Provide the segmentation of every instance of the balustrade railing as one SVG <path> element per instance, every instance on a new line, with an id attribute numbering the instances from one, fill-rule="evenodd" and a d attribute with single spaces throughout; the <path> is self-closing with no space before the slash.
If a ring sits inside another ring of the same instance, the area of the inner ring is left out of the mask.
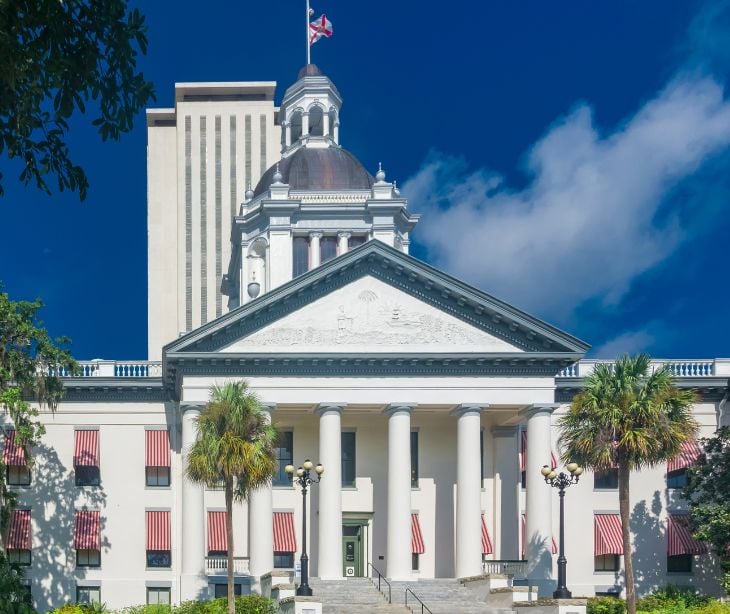
<path id="1" fill-rule="evenodd" d="M 101 360 L 94 360 L 90 361 L 79 361 L 79 371 L 73 374 L 64 368 L 50 369 L 50 374 L 62 377 L 80 377 L 84 378 L 93 377 L 140 378 L 151 377 L 160 377 L 162 374 L 162 365 L 161 361 L 123 361 Z"/>
<path id="2" fill-rule="evenodd" d="M 483 563 L 483 572 L 486 574 L 498 574 L 520 578 L 525 577 L 527 562 L 526 560 L 485 560 Z"/>
<path id="3" fill-rule="evenodd" d="M 227 574 L 228 566 L 227 556 L 209 556 L 205 558 L 205 566 L 207 574 Z M 249 573 L 249 557 L 234 557 L 233 562 L 233 568 L 234 574 L 240 574 L 244 575 Z"/>
<path id="4" fill-rule="evenodd" d="M 730 375 L 730 362 L 726 359 L 698 359 L 694 360 L 674 359 L 662 360 L 651 360 L 652 371 L 666 366 L 675 377 L 712 377 L 718 375 Z M 593 373 L 597 364 L 606 364 L 611 365 L 615 361 L 605 360 L 585 359 L 568 366 L 558 373 L 557 378 L 578 377 L 585 377 Z"/>

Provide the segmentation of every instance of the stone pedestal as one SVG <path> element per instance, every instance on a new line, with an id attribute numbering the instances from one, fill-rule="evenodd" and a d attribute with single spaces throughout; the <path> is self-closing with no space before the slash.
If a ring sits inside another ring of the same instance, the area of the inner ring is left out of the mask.
<path id="1" fill-rule="evenodd" d="M 322 614 L 322 604 L 318 597 L 313 596 L 309 597 L 294 596 L 285 598 L 280 601 L 278 610 L 279 614 Z"/>

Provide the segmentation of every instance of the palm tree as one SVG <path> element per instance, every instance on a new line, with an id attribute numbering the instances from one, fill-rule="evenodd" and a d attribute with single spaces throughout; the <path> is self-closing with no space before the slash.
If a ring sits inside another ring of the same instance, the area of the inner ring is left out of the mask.
<path id="1" fill-rule="evenodd" d="M 627 605 L 628 614 L 635 614 L 636 606 L 630 536 L 630 472 L 658 465 L 677 456 L 683 443 L 696 437 L 698 425 L 692 416 L 692 405 L 696 397 L 691 390 L 680 390 L 673 385 L 671 372 L 664 366 L 652 372 L 650 358 L 645 353 L 633 357 L 626 355 L 612 364 L 597 364 L 593 373 L 586 380 L 584 389 L 575 396 L 568 411 L 558 422 L 561 433 L 559 439 L 563 460 L 576 462 L 595 471 L 618 470 L 620 519 L 621 517 Z"/>
<path id="2" fill-rule="evenodd" d="M 233 501 L 245 501 L 252 491 L 269 483 L 276 471 L 275 443 L 277 435 L 257 397 L 249 388 L 246 381 L 236 381 L 212 388 L 210 401 L 197 419 L 198 438 L 189 451 L 186 470 L 187 479 L 213 487 L 223 483 L 225 492 L 227 547 L 227 578 L 228 614 L 235 614 L 233 571 L 233 536 L 232 513 Z"/>

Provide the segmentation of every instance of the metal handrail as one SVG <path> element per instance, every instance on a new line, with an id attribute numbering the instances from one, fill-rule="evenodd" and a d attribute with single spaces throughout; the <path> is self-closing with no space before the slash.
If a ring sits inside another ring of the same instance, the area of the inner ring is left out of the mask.
<path id="1" fill-rule="evenodd" d="M 388 603 L 392 603 L 392 588 L 390 583 L 383 575 L 379 570 L 372 565 L 372 563 L 368 562 L 368 567 L 372 569 L 378 576 L 377 588 L 379 592 L 384 595 L 383 591 L 381 589 L 381 579 L 388 587 Z M 370 579 L 374 585 L 373 579 L 371 574 Z"/>
<path id="2" fill-rule="evenodd" d="M 429 613 L 427 614 L 433 614 L 432 612 L 422 601 L 410 588 L 405 588 L 405 605 L 408 609 L 408 592 L 420 603 L 421 607 L 421 614 Z"/>

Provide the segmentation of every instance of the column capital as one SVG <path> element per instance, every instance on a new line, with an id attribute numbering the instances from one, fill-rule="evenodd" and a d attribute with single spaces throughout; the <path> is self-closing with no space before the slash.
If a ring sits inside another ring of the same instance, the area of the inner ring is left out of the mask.
<path id="1" fill-rule="evenodd" d="M 277 406 L 276 402 L 262 401 L 259 404 L 262 410 L 269 416 L 269 420 L 271 420 L 272 415 Z"/>
<path id="2" fill-rule="evenodd" d="M 189 411 L 195 411 L 199 412 L 203 410 L 207 404 L 207 403 L 199 401 L 195 402 L 189 401 L 191 402 L 180 402 L 179 406 L 181 413 L 185 413 Z"/>
<path id="3" fill-rule="evenodd" d="M 352 233 L 348 231 L 340 231 L 337 233 L 337 237 L 340 238 L 347 238 L 349 239 L 352 235 Z"/>
<path id="4" fill-rule="evenodd" d="M 533 404 L 519 411 L 518 415 L 529 419 L 530 418 L 536 415 L 544 413 L 551 414 L 559 407 L 559 404 L 553 403 L 546 403 L 542 404 Z"/>
<path id="5" fill-rule="evenodd" d="M 309 232 L 309 237 L 312 238 L 320 239 L 323 235 L 323 231 L 319 230 L 315 230 L 317 231 L 313 231 Z"/>
<path id="6" fill-rule="evenodd" d="M 470 413 L 480 413 L 490 405 L 486 404 L 464 404 L 458 405 L 455 409 L 450 412 L 450 415 L 457 417 Z"/>
<path id="7" fill-rule="evenodd" d="M 346 402 L 323 402 L 319 403 L 316 409 L 316 413 L 321 416 L 324 412 L 336 411 L 341 414 L 345 408 L 347 404 Z"/>
<path id="8" fill-rule="evenodd" d="M 492 437 L 514 437 L 518 430 L 517 424 L 512 426 L 496 426 L 491 429 Z"/>
<path id="9" fill-rule="evenodd" d="M 392 403 L 387 406 L 386 407 L 383 412 L 388 417 L 399 411 L 406 411 L 410 413 L 417 407 L 418 403 L 412 402 L 400 402 L 396 403 Z"/>

